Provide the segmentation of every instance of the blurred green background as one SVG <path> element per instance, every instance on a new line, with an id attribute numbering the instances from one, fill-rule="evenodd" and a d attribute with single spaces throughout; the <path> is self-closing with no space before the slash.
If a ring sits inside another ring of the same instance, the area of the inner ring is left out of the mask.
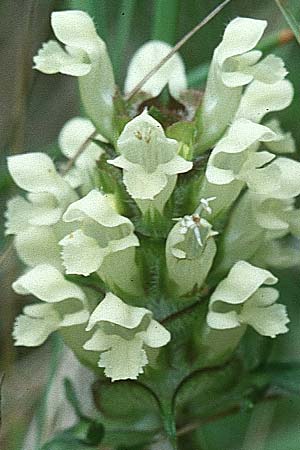
<path id="1" fill-rule="evenodd" d="M 216 0 L 45 0 L 0 0 L 0 141 L 1 149 L 0 164 L 0 209 L 3 217 L 6 200 L 16 192 L 6 171 L 6 155 L 38 150 L 47 152 L 56 159 L 58 152 L 56 139 L 59 131 L 67 119 L 79 114 L 80 108 L 76 80 L 66 76 L 47 76 L 32 70 L 32 58 L 43 42 L 52 37 L 49 18 L 51 11 L 71 8 L 85 10 L 94 18 L 99 33 L 106 41 L 114 65 L 116 80 L 122 89 L 128 63 L 135 50 L 148 39 L 161 39 L 173 44 L 192 28 L 220 2 Z M 52 348 L 51 342 L 41 349 L 33 350 L 17 350 L 13 347 L 11 335 L 13 320 L 24 304 L 24 299 L 16 296 L 9 286 L 22 269 L 9 245 L 9 239 L 4 239 L 2 219 L 0 243 L 1 247 L 0 354 L 0 371 L 6 374 L 3 387 L 2 424 L 0 448 L 4 450 L 18 450 L 22 448 L 21 441 L 43 391 L 49 373 Z M 200 450 L 300 450 L 300 380 L 294 380 L 299 389 L 299 395 L 257 406 L 252 410 L 207 424 L 186 437 L 182 448 Z M 245 16 L 268 19 L 267 35 L 272 36 L 288 26 L 274 0 L 232 0 L 228 6 L 185 45 L 181 51 L 188 73 L 192 73 L 195 87 L 203 85 L 203 74 L 227 23 L 236 16 Z M 295 270 L 281 274 L 281 293 L 283 302 L 287 304 L 292 321 L 290 334 L 277 338 L 272 358 L 282 361 L 300 360 L 300 274 Z M 290 108 L 279 114 L 283 127 L 293 133 L 300 148 L 300 47 L 294 40 L 285 45 L 279 46 L 273 51 L 284 58 L 295 88 L 295 99 Z"/>

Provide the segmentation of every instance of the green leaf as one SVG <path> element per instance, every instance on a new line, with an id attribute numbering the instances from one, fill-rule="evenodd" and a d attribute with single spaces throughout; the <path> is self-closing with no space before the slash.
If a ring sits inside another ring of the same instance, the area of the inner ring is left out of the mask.
<path id="1" fill-rule="evenodd" d="M 135 427 L 127 427 L 126 429 L 121 421 L 119 424 L 111 424 L 111 427 L 107 422 L 105 423 L 106 429 L 106 435 L 103 441 L 102 445 L 104 446 L 116 448 L 116 447 L 131 450 L 135 449 L 144 450 L 145 447 L 149 448 L 149 445 L 153 440 L 156 434 L 156 429 L 148 429 L 142 430 L 140 424 Z"/>
<path id="2" fill-rule="evenodd" d="M 60 433 L 42 447 L 41 450 L 92 450 L 102 442 L 105 433 L 103 424 L 97 421 L 87 418 L 82 418 L 76 425 L 71 428 L 65 430 L 64 432 Z"/>
<path id="3" fill-rule="evenodd" d="M 95 447 L 93 446 L 88 445 L 83 442 L 82 442 L 75 437 L 68 431 L 57 436 L 52 440 L 44 445 L 41 449 L 42 450 L 95 450 Z"/>
<path id="4" fill-rule="evenodd" d="M 156 416 L 158 413 L 158 406 L 151 392 L 140 384 L 133 381 L 120 381 L 113 383 L 108 380 L 96 382 L 93 387 L 94 397 L 95 397 L 98 408 L 104 417 L 108 417 L 112 419 L 120 419 L 124 422 L 130 423 L 139 420 L 148 415 Z"/>
<path id="5" fill-rule="evenodd" d="M 55 377 L 59 364 L 63 348 L 62 341 L 58 335 L 54 334 L 51 338 L 52 349 L 51 350 L 50 368 L 47 383 L 45 389 L 42 395 L 41 401 L 37 411 L 37 444 L 40 445 L 46 423 L 47 412 L 48 398 L 52 385 L 55 381 Z"/>
<path id="6" fill-rule="evenodd" d="M 161 40 L 167 42 L 172 45 L 176 44 L 175 43 L 177 31 L 177 24 L 179 15 L 180 5 L 180 0 L 157 0 L 153 3 L 154 9 L 154 14 L 152 34 L 152 40 Z"/>
<path id="7" fill-rule="evenodd" d="M 300 45 L 300 5 L 299 0 L 275 0 L 278 6 L 283 14 L 285 18 L 295 35 Z"/>
<path id="8" fill-rule="evenodd" d="M 136 0 L 123 0 L 120 4 L 118 12 L 118 16 L 117 21 L 115 28 L 116 34 L 114 38 L 114 44 L 112 48 L 112 58 L 114 70 L 118 80 L 122 68 L 124 57 L 126 53 L 126 48 L 128 44 L 131 33 L 132 21 L 134 16 L 136 4 Z"/>
<path id="9" fill-rule="evenodd" d="M 102 423 L 95 421 L 91 421 L 86 434 L 85 442 L 89 445 L 95 446 L 99 445 L 102 441 L 104 437 L 105 431 L 105 429 Z"/>
<path id="10" fill-rule="evenodd" d="M 192 416 L 196 414 L 203 417 L 207 414 L 212 414 L 221 407 L 225 409 L 232 405 L 232 400 L 236 401 L 235 389 L 240 379 L 242 370 L 241 365 L 237 360 L 232 360 L 220 367 L 211 367 L 200 369 L 190 376 L 180 387 L 176 395 L 176 402 L 179 414 L 185 417 L 187 414 Z M 230 392 L 235 393 L 230 397 Z"/>
<path id="11" fill-rule="evenodd" d="M 282 389 L 287 392 L 294 395 L 300 395 L 300 362 L 282 363 L 271 363 L 262 369 L 260 373 L 266 376 L 269 381 L 271 385 Z"/>

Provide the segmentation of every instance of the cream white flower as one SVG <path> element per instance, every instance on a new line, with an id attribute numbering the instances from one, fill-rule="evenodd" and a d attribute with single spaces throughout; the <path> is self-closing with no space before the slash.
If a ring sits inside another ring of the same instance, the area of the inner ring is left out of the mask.
<path id="1" fill-rule="evenodd" d="M 60 243 L 63 248 L 62 255 L 67 274 L 81 274 L 86 276 L 94 272 L 98 272 L 105 282 L 112 286 L 116 285 L 125 291 L 134 292 L 138 289 L 138 281 L 137 268 L 135 262 L 135 247 L 139 246 L 139 241 L 133 232 L 135 228 L 129 219 L 117 213 L 110 198 L 96 190 L 92 190 L 88 195 L 70 205 L 63 217 L 64 222 L 75 222 L 78 228 L 73 232 L 63 238 Z"/>
<path id="2" fill-rule="evenodd" d="M 238 119 L 233 122 L 227 133 L 216 145 L 209 158 L 204 179 L 201 188 L 200 197 L 216 197 L 213 210 L 213 216 L 219 214 L 221 210 L 226 210 L 238 196 L 245 183 L 253 189 L 260 190 L 262 177 L 253 178 L 259 168 L 274 159 L 275 155 L 265 151 L 260 152 L 256 152 L 260 142 L 268 143 L 278 139 L 278 136 L 270 129 L 246 119 Z"/>
<path id="3" fill-rule="evenodd" d="M 216 196 L 217 200 L 214 204 L 214 216 L 222 210 L 228 208 L 237 197 L 245 183 L 251 192 L 275 198 L 290 198 L 296 196 L 300 193 L 300 186 L 298 181 L 300 176 L 300 163 L 284 157 L 275 158 L 275 154 L 265 151 L 257 151 L 260 141 L 270 147 L 275 144 L 279 144 L 283 138 L 282 133 L 278 135 L 266 126 L 258 124 L 247 119 L 242 118 L 234 121 L 227 133 L 217 144 L 210 156 L 200 194 L 202 196 Z"/>
<path id="4" fill-rule="evenodd" d="M 147 96 L 152 97 L 158 96 L 166 85 L 168 85 L 170 93 L 174 98 L 179 99 L 181 92 L 187 88 L 187 83 L 184 64 L 179 54 L 177 52 L 172 58 L 157 71 L 144 85 L 141 89 Z M 137 50 L 130 62 L 125 83 L 125 94 L 129 93 L 172 49 L 170 45 L 161 41 L 149 41 Z"/>
<path id="5" fill-rule="evenodd" d="M 221 237 L 220 247 L 221 253 L 217 270 L 220 272 L 226 271 L 237 261 L 241 258 L 246 260 L 263 261 L 262 255 L 266 256 L 264 265 L 277 267 L 277 262 L 280 258 L 274 258 L 274 265 L 271 260 L 270 253 L 274 255 L 275 250 L 277 255 L 280 247 L 284 253 L 284 264 L 287 265 L 289 256 L 292 266 L 296 260 L 294 253 L 282 243 L 278 242 L 274 244 L 274 239 L 279 239 L 290 233 L 298 237 L 300 236 L 300 210 L 294 209 L 294 198 L 276 198 L 257 194 L 248 191 L 242 197 L 233 210 L 230 217 L 228 224 Z M 290 175 L 286 173 L 287 178 Z"/>
<path id="6" fill-rule="evenodd" d="M 83 291 L 75 284 L 64 279 L 63 275 L 56 269 L 49 265 L 44 264 L 37 266 L 26 273 L 14 282 L 12 286 L 14 291 L 21 295 L 26 295 L 31 294 L 45 303 L 40 303 L 27 306 L 23 309 L 23 314 L 17 317 L 14 329 L 13 335 L 15 339 L 15 345 L 34 346 L 41 345 L 51 333 L 63 327 L 69 327 L 87 323 L 89 316 L 86 297 Z"/>
<path id="7" fill-rule="evenodd" d="M 178 147 L 178 142 L 172 139 L 166 138 L 162 126 L 145 111 L 142 114 L 132 120 L 127 124 L 118 140 L 118 149 L 122 155 L 113 160 L 108 161 L 110 164 L 123 169 L 123 181 L 131 197 L 134 198 L 140 209 L 144 212 L 153 207 L 162 213 L 164 206 L 171 194 L 176 184 L 177 174 L 189 171 L 192 167 L 192 163 L 177 155 Z"/>
<path id="8" fill-rule="evenodd" d="M 281 239 L 274 239 L 270 240 L 265 240 L 257 250 L 254 255 L 251 259 L 251 263 L 259 266 L 263 268 L 267 268 L 286 269 L 300 265 L 300 254 L 297 241 L 296 243 L 294 239 L 283 240 Z"/>
<path id="9" fill-rule="evenodd" d="M 224 33 L 223 40 L 215 50 L 210 68 L 204 97 L 201 112 L 200 122 L 202 131 L 201 140 L 202 149 L 206 149 L 213 145 L 222 135 L 233 118 L 239 106 L 243 87 L 251 82 L 255 79 L 269 83 L 273 83 L 282 79 L 287 74 L 279 58 L 271 56 L 260 62 L 258 62 L 262 55 L 261 51 L 253 50 L 259 41 L 267 25 L 266 21 L 238 17 L 230 22 L 226 28 Z M 269 69 L 269 64 L 271 64 L 274 70 Z"/>
<path id="10" fill-rule="evenodd" d="M 116 133 L 113 122 L 113 97 L 115 90 L 114 76 L 110 59 L 104 42 L 97 34 L 94 23 L 88 14 L 82 11 L 71 10 L 69 11 L 53 12 L 51 16 L 51 24 L 56 38 L 66 46 L 64 50 L 55 40 L 44 44 L 42 48 L 34 58 L 35 68 L 47 74 L 60 73 L 79 77 L 79 85 L 82 101 L 87 114 L 102 134 L 108 139 L 112 141 L 116 140 Z"/>
<path id="11" fill-rule="evenodd" d="M 273 131 L 262 125 L 257 124 L 249 120 L 244 119 L 240 119 L 235 121 L 229 129 L 227 135 L 220 140 L 212 152 L 209 159 L 205 175 L 208 181 L 213 184 L 228 184 L 235 180 L 243 180 L 245 177 L 252 178 L 252 172 L 249 176 L 248 172 L 264 165 L 276 156 L 266 152 L 254 153 L 251 147 L 259 142 L 268 142 L 276 139 L 276 135 Z"/>
<path id="12" fill-rule="evenodd" d="M 296 150 L 296 145 L 295 141 L 290 132 L 284 132 L 281 127 L 279 121 L 276 119 L 271 119 L 265 123 L 265 127 L 266 126 L 276 133 L 278 140 L 274 141 L 270 141 L 265 143 L 266 147 L 273 153 L 277 154 L 283 154 L 294 153 Z"/>
<path id="13" fill-rule="evenodd" d="M 177 291 L 178 295 L 182 295 L 191 291 L 196 285 L 199 289 L 203 284 L 212 265 L 217 248 L 215 243 L 212 237 L 219 234 L 212 230 L 212 225 L 202 217 L 202 212 L 211 213 L 211 208 L 208 202 L 216 199 L 211 199 L 202 199 L 199 206 L 193 215 L 177 219 L 178 223 L 173 227 L 168 236 L 166 244 L 166 258 L 168 274 L 177 287 Z"/>
<path id="14" fill-rule="evenodd" d="M 19 256 L 27 265 L 32 266 L 43 263 L 53 264 L 57 268 L 61 267 L 61 261 L 58 240 L 71 229 L 68 226 L 61 224 L 61 218 L 68 205 L 78 198 L 76 193 L 62 177 L 58 174 L 52 161 L 45 153 L 30 153 L 22 155 L 13 156 L 8 158 L 8 167 L 10 174 L 17 185 L 28 192 L 26 199 L 20 196 L 13 197 L 8 203 L 6 214 L 6 235 L 15 234 L 15 246 Z"/>
<path id="15" fill-rule="evenodd" d="M 277 291 L 273 288 L 260 287 L 263 285 L 272 285 L 277 282 L 277 278 L 272 275 L 269 271 L 256 267 L 244 261 L 239 261 L 233 267 L 226 278 L 220 282 L 210 299 L 207 320 L 209 327 L 221 330 L 230 329 L 246 325 L 250 325 L 260 334 L 264 336 L 275 337 L 279 334 L 288 332 L 287 324 L 289 320 L 287 316 L 286 306 L 275 303 L 279 295 Z"/>
<path id="16" fill-rule="evenodd" d="M 138 375 L 144 372 L 144 368 L 148 363 L 147 352 L 151 349 L 157 349 L 167 344 L 170 339 L 170 333 L 158 322 L 152 319 L 152 312 L 144 308 L 130 306 L 111 293 L 107 293 L 103 301 L 96 308 L 91 316 L 87 327 L 87 331 L 94 329 L 94 333 L 91 339 L 86 342 L 83 349 L 101 352 L 98 366 L 104 368 L 106 376 L 111 378 L 112 381 L 126 379 L 137 379 Z"/>
<path id="17" fill-rule="evenodd" d="M 263 83 L 263 82 L 255 80 L 247 87 L 241 99 L 240 105 L 235 118 L 245 118 L 257 123 L 261 122 L 265 115 L 271 112 L 279 111 L 288 107 L 291 103 L 293 98 L 294 92 L 293 86 L 289 80 L 282 80 L 272 84 Z"/>
<path id="18" fill-rule="evenodd" d="M 105 139 L 99 134 L 94 137 L 99 141 L 99 144 L 89 142 L 82 153 L 77 158 L 76 156 L 81 147 L 86 141 L 96 130 L 92 122 L 88 119 L 80 117 L 75 117 L 66 122 L 59 135 L 58 141 L 62 152 L 69 160 L 75 158 L 74 165 L 65 175 L 64 178 L 73 188 L 81 187 L 81 193 L 86 194 L 93 188 L 94 184 L 95 170 L 97 166 L 97 162 L 100 158 L 104 151 L 101 147 L 101 141 Z"/>

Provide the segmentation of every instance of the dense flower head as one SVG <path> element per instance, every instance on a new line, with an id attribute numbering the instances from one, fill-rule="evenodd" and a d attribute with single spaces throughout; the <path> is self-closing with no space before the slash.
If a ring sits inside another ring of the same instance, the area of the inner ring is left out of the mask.
<path id="1" fill-rule="evenodd" d="M 56 40 L 47 42 L 34 58 L 35 68 L 47 74 L 59 73 L 78 77 L 81 97 L 87 116 L 73 118 L 65 124 L 59 136 L 59 146 L 66 160 L 56 167 L 50 157 L 43 153 L 31 153 L 9 157 L 8 168 L 14 181 L 25 193 L 9 200 L 6 215 L 6 234 L 12 234 L 17 252 L 25 266 L 24 273 L 13 283 L 13 290 L 22 295 L 33 294 L 40 302 L 26 307 L 16 321 L 14 336 L 17 345 L 33 346 L 42 344 L 50 333 L 67 329 L 81 330 L 80 343 L 70 343 L 73 351 L 81 354 L 99 353 L 98 363 L 94 368 L 113 380 L 132 379 L 155 369 L 160 354 L 168 353 L 168 342 L 174 338 L 168 329 L 168 317 L 201 302 L 206 306 L 205 320 L 199 315 L 199 351 L 214 351 L 214 345 L 205 346 L 205 342 L 216 330 L 223 335 L 221 354 L 233 353 L 249 325 L 262 336 L 273 337 L 286 332 L 289 320 L 285 306 L 279 303 L 272 267 L 289 267 L 300 262 L 296 249 L 288 246 L 286 238 L 300 238 L 300 214 L 294 203 L 300 192 L 300 162 L 290 158 L 296 147 L 291 134 L 283 130 L 278 120 L 264 116 L 288 107 L 293 97 L 293 87 L 286 77 L 287 71 L 282 60 L 274 55 L 264 57 L 256 47 L 267 25 L 266 21 L 238 17 L 228 24 L 221 42 L 214 52 L 202 101 L 192 107 L 186 103 L 187 82 L 183 60 L 177 53 L 150 78 L 133 99 L 122 98 L 122 114 L 116 104 L 116 91 L 112 67 L 105 43 L 97 34 L 92 19 L 82 11 L 53 12 L 51 21 Z M 129 94 L 143 78 L 172 48 L 166 43 L 151 40 L 138 50 L 130 63 L 125 83 L 125 94 Z M 162 114 L 151 106 L 151 98 L 158 97 L 167 85 L 171 97 L 182 106 L 182 122 L 174 122 L 171 111 L 165 122 L 166 108 Z M 227 342 L 233 329 L 238 331 L 236 343 Z M 204 161 L 199 171 L 198 161 Z"/>

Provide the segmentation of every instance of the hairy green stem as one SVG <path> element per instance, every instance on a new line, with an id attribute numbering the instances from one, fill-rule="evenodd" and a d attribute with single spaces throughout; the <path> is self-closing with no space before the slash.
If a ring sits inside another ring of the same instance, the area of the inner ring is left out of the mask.
<path id="1" fill-rule="evenodd" d="M 167 436 L 171 445 L 172 445 L 173 450 L 177 450 L 178 449 L 177 442 L 177 437 L 176 424 L 174 411 L 172 405 L 172 401 L 171 404 L 165 403 L 167 404 L 161 405 L 161 412 L 163 423 L 164 429 Z"/>

